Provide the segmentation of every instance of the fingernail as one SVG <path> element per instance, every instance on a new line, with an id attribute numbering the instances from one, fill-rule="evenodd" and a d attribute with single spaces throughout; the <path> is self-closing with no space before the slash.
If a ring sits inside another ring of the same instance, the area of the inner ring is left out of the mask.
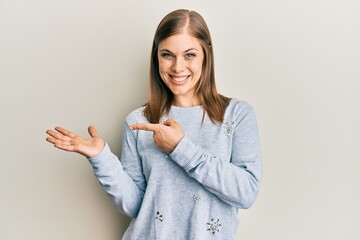
<path id="1" fill-rule="evenodd" d="M 133 130 L 133 127 L 132 126 L 128 127 L 132 130 Z"/>

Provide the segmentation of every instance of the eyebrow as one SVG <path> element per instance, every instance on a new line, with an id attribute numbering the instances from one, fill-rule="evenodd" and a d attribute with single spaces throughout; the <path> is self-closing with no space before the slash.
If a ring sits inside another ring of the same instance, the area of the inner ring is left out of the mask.
<path id="1" fill-rule="evenodd" d="M 183 52 L 185 53 L 193 50 L 198 51 L 198 49 L 194 48 L 190 48 L 186 50 Z M 167 52 L 172 53 L 170 50 L 166 49 L 161 49 L 158 51 L 163 52 Z"/>

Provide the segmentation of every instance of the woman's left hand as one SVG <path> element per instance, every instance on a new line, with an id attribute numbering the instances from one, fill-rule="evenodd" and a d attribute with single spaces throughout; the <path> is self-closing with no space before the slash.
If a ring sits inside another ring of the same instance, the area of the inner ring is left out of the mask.
<path id="1" fill-rule="evenodd" d="M 174 119 L 170 118 L 168 120 L 163 123 L 165 124 L 154 124 L 146 123 L 136 124 L 132 124 L 129 129 L 135 130 L 139 130 L 152 131 L 153 133 L 153 137 L 154 141 L 157 146 L 165 151 L 165 152 L 170 153 L 174 150 L 177 145 L 184 136 L 185 135 L 181 127 Z"/>

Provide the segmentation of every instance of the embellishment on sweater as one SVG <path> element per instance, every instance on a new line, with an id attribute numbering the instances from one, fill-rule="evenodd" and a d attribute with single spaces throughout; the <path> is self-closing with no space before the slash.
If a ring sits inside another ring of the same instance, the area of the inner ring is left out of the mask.
<path id="1" fill-rule="evenodd" d="M 195 194 L 193 197 L 193 201 L 196 203 L 198 203 L 201 199 L 201 195 L 199 194 Z"/>
<path id="2" fill-rule="evenodd" d="M 221 224 L 219 223 L 219 219 L 216 220 L 218 221 L 214 221 L 214 219 L 211 219 L 210 223 L 207 223 L 207 230 L 210 234 L 214 235 L 218 232 L 220 231 Z"/>
<path id="3" fill-rule="evenodd" d="M 156 216 L 156 220 L 158 220 L 162 222 L 163 220 L 163 215 L 159 213 L 161 212 L 157 211 Z"/>
<path id="4" fill-rule="evenodd" d="M 230 123 L 226 122 L 223 122 L 224 131 L 226 135 L 231 136 L 233 134 L 234 130 L 234 122 Z"/>

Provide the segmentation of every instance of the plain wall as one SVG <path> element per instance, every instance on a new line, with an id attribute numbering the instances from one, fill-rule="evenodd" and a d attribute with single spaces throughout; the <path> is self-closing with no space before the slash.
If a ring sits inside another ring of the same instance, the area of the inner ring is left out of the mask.
<path id="1" fill-rule="evenodd" d="M 111 240 L 120 239 L 130 220 L 119 213 L 94 176 L 86 159 L 82 156 L 57 150 L 45 141 L 45 131 L 59 124 L 83 136 L 87 136 L 87 126 L 93 124 L 110 145 L 114 153 L 120 154 L 121 133 L 125 117 L 130 111 L 146 102 L 150 50 L 154 31 L 163 16 L 174 9 L 185 8 L 196 10 L 203 15 L 212 33 L 215 56 L 216 75 L 219 91 L 226 95 L 248 101 L 256 110 L 260 132 L 264 169 L 264 175 L 258 199 L 251 209 L 240 211 L 241 223 L 238 232 L 238 239 L 255 240 L 271 240 L 285 239 L 300 240 L 337 239 L 360 240 L 360 149 L 359 144 L 360 124 L 360 32 L 359 1 L 336 0 L 214 1 L 119 1 L 71 0 L 59 1 L 37 0 L 0 0 L 0 143 L 1 153 L 0 182 L 0 239 L 19 240 L 26 239 Z"/>

